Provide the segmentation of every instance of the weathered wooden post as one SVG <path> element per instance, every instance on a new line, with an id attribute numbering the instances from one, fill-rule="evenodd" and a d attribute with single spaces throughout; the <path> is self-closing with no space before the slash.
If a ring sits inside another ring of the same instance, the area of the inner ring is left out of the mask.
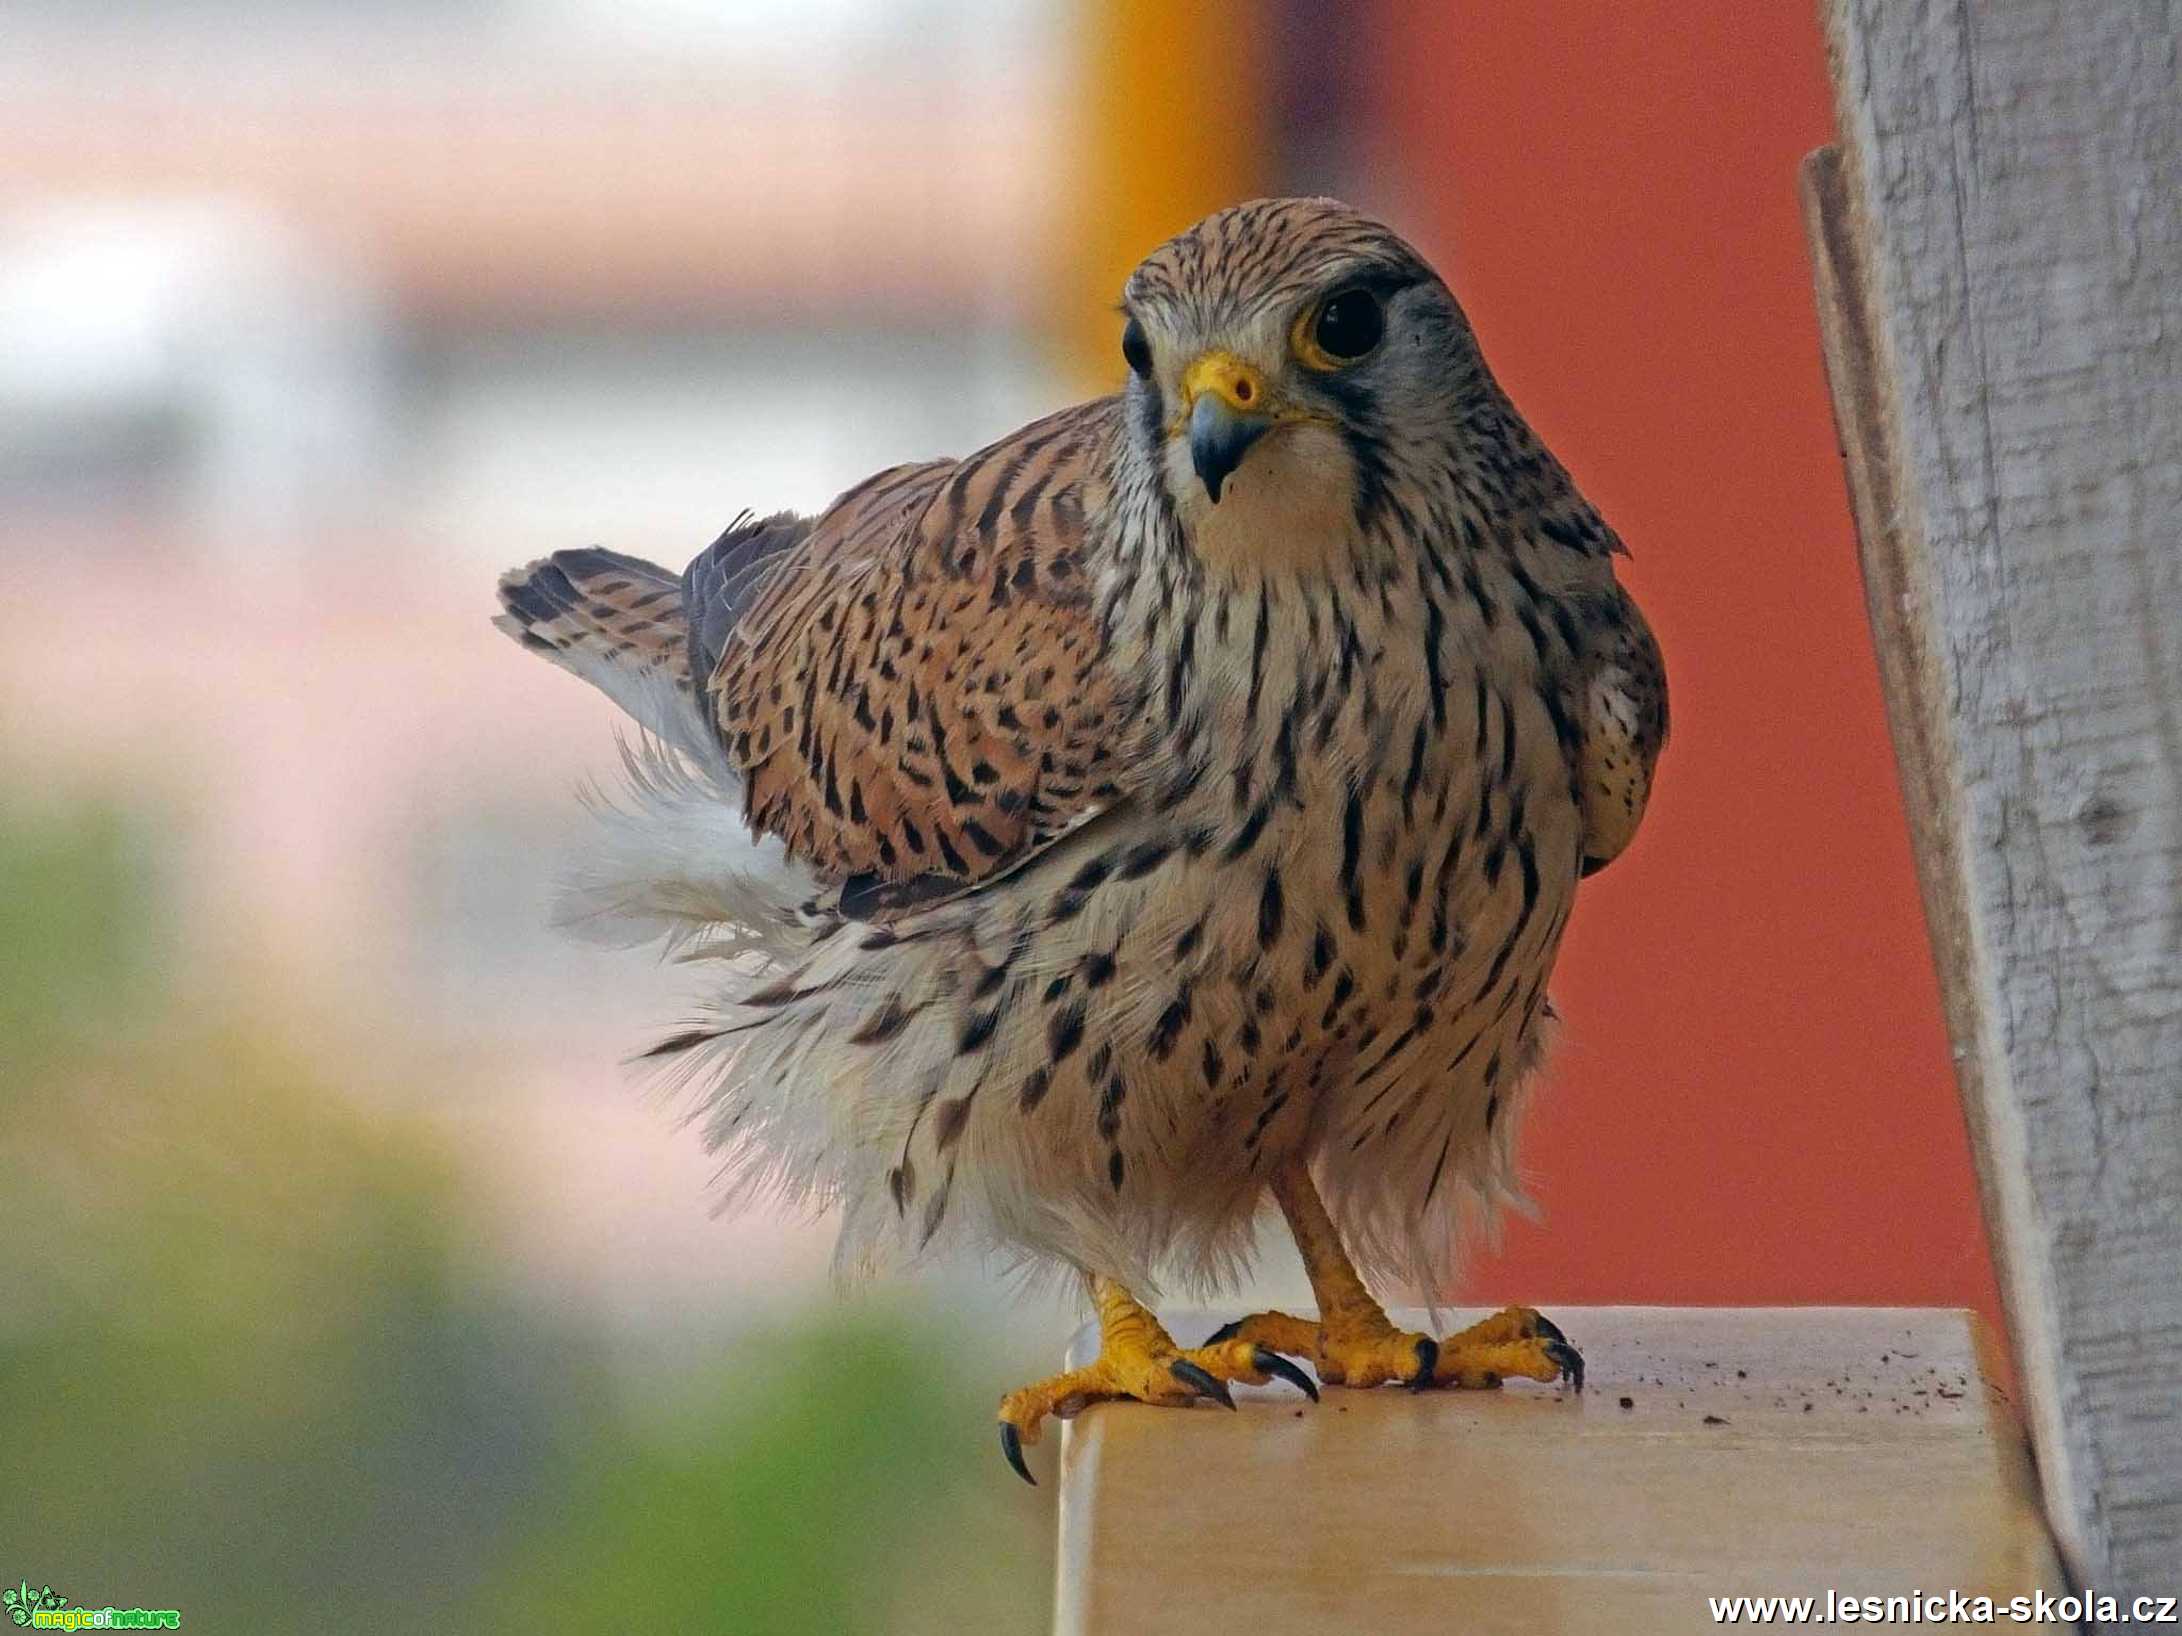
<path id="1" fill-rule="evenodd" d="M 2104 1593 L 2174 1593 L 2182 1563 L 2182 309 L 2182 8 L 2172 0 L 1827 1 L 1841 145 L 1812 156 L 1804 176 L 1827 357 L 1920 875 L 2050 1520 L 2079 1583 Z"/>

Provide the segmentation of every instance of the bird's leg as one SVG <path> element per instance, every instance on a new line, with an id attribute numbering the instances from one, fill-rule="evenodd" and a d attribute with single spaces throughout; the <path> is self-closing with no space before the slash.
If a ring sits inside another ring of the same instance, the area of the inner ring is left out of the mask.
<path id="1" fill-rule="evenodd" d="M 1100 1328 L 1100 1351 L 1094 1362 L 1008 1394 L 999 1407 L 1000 1439 L 1008 1463 L 1027 1481 L 1032 1481 L 1020 1449 L 1037 1441 L 1047 1415 L 1069 1418 L 1094 1401 L 1122 1398 L 1160 1405 L 1186 1406 L 1203 1397 L 1233 1410 L 1229 1381 L 1262 1384 L 1277 1376 L 1316 1398 L 1317 1392 L 1307 1376 L 1272 1349 L 1232 1338 L 1194 1348 L 1179 1348 L 1155 1316 L 1114 1280 L 1093 1276 L 1089 1285 Z"/>
<path id="2" fill-rule="evenodd" d="M 1580 1389 L 1583 1363 L 1556 1325 L 1530 1309 L 1512 1307 L 1443 1341 L 1395 1327 L 1363 1282 L 1346 1253 L 1303 1160 L 1298 1157 L 1275 1172 L 1271 1185 L 1296 1241 L 1320 1311 L 1316 1323 L 1277 1312 L 1262 1313 L 1221 1328 L 1212 1341 L 1247 1341 L 1272 1351 L 1309 1357 L 1326 1382 L 1366 1387 L 1397 1380 L 1419 1389 L 1434 1385 L 1490 1387 L 1513 1375 L 1551 1382 L 1566 1377 Z"/>
<path id="3" fill-rule="evenodd" d="M 1395 1328 L 1350 1261 L 1301 1158 L 1290 1160 L 1273 1174 L 1271 1186 L 1297 1244 L 1319 1308 L 1316 1323 L 1277 1312 L 1259 1314 L 1223 1328 L 1213 1338 L 1250 1341 L 1274 1351 L 1309 1357 L 1327 1383 L 1367 1387 L 1396 1379 L 1420 1387 L 1431 1385 L 1439 1347 L 1432 1337 Z"/>

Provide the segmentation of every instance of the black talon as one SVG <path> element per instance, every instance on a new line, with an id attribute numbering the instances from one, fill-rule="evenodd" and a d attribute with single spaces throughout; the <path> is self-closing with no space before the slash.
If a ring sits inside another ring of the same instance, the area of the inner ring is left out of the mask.
<path id="1" fill-rule="evenodd" d="M 1567 1337 L 1557 1324 L 1543 1314 L 1534 1314 L 1537 1333 L 1550 1341 L 1566 1343 Z"/>
<path id="2" fill-rule="evenodd" d="M 1584 1388 L 1585 1365 L 1581 1354 L 1562 1339 L 1556 1338 L 1547 1342 L 1545 1348 L 1546 1356 L 1559 1367 L 1576 1392 L 1581 1393 Z"/>
<path id="3" fill-rule="evenodd" d="M 1209 1347 L 1236 1338 L 1242 1326 L 1242 1320 L 1236 1320 L 1223 1325 L 1210 1336 L 1204 1344 Z"/>
<path id="4" fill-rule="evenodd" d="M 1177 1359 L 1170 1363 L 1170 1372 L 1179 1380 L 1200 1394 L 1217 1402 L 1232 1412 L 1236 1407 L 1228 1387 L 1201 1367 L 1185 1359 Z"/>
<path id="5" fill-rule="evenodd" d="M 1260 1371 L 1291 1384 L 1303 1392 L 1315 1403 L 1320 1400 L 1317 1387 L 1305 1372 L 1285 1358 L 1262 1347 L 1254 1348 L 1252 1359 L 1254 1367 Z"/>
<path id="6" fill-rule="evenodd" d="M 1032 1486 L 1037 1486 L 1035 1479 L 1028 1470 L 1022 1452 L 1019 1430 L 1013 1423 L 1002 1421 L 999 1428 L 1001 1448 L 1008 1463 L 1021 1478 Z"/>
<path id="7" fill-rule="evenodd" d="M 1413 1391 L 1425 1391 L 1433 1386 L 1439 1350 L 1437 1341 L 1430 1337 L 1420 1337 L 1415 1349 L 1419 1364 L 1418 1371 L 1408 1384 Z"/>

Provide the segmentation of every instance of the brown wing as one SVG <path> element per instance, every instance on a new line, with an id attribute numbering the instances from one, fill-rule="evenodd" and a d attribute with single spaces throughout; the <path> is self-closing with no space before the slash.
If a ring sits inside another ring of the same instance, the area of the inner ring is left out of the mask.
<path id="1" fill-rule="evenodd" d="M 1667 686 L 1661 654 L 1643 615 L 1627 593 L 1615 586 L 1591 627 L 1580 701 L 1582 729 L 1581 788 L 1585 836 L 1584 874 L 1594 873 L 1616 858 L 1635 836 L 1648 803 L 1655 767 L 1668 733 Z"/>
<path id="2" fill-rule="evenodd" d="M 892 468 L 843 495 L 796 544 L 774 558 L 727 633 L 710 680 L 711 703 L 728 752 L 747 778 L 749 820 L 832 879 L 945 886 L 987 878 L 1115 799 L 1115 686 L 1105 670 L 1086 557 L 1086 521 L 1103 507 L 1114 402 L 1106 399 L 1045 418 L 966 460 Z"/>

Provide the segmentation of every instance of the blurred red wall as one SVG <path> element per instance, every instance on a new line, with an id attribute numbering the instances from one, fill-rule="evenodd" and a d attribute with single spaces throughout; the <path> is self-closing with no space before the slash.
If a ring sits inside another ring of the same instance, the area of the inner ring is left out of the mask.
<path id="1" fill-rule="evenodd" d="M 1647 825 L 1629 855 L 1584 888 L 1557 984 L 1564 1043 L 1529 1124 L 1522 1165 L 1546 1218 L 1511 1222 L 1502 1248 L 1477 1260 L 1461 1294 L 1482 1301 L 1961 1304 L 1999 1315 L 1889 747 L 1824 380 L 1795 184 L 1798 160 L 1832 136 L 1830 93 L 1812 1 L 1470 0 L 1381 11 L 1387 203 L 1454 283 L 1504 384 L 1634 550 L 1624 575 L 1657 628 L 1671 671 L 1675 728 Z"/>

